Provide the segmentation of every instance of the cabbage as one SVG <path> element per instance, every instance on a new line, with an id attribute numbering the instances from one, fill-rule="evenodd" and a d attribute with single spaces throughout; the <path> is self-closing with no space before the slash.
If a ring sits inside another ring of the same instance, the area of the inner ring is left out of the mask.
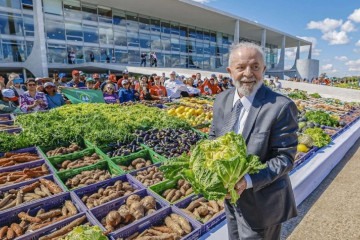
<path id="1" fill-rule="evenodd" d="M 103 233 L 100 227 L 98 226 L 94 226 L 82 225 L 74 228 L 66 237 L 62 238 L 62 240 L 106 240 L 108 239 Z"/>
<path id="2" fill-rule="evenodd" d="M 246 174 L 253 174 L 266 167 L 266 164 L 262 164 L 257 156 L 253 155 L 247 155 L 246 144 L 244 138 L 240 135 L 231 132 L 214 140 L 204 140 L 198 143 L 192 151 L 190 157 L 184 154 L 178 158 L 171 159 L 159 168 L 164 174 L 167 179 L 174 179 L 180 176 L 187 180 L 192 186 L 195 193 L 204 195 L 207 200 L 223 200 L 228 193 L 231 195 L 231 203 L 235 204 L 240 197 L 234 188 L 236 183 Z"/>

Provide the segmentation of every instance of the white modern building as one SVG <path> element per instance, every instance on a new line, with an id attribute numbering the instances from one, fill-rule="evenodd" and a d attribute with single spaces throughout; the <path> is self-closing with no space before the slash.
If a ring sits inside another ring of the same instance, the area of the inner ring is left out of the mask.
<path id="1" fill-rule="evenodd" d="M 140 66 L 140 53 L 156 52 L 158 60 L 158 67 L 167 68 L 190 68 L 209 71 L 224 71 L 227 65 L 230 45 L 242 41 L 250 41 L 261 45 L 265 51 L 267 70 L 266 74 L 283 78 L 285 76 L 308 78 L 317 77 L 319 73 L 319 62 L 311 58 L 311 43 L 291 35 L 255 22 L 187 0 L 46 0 L 0 0 L 0 73 L 15 71 L 37 76 L 47 76 L 50 70 L 69 71 L 74 68 L 88 72 L 94 72 L 121 71 L 129 66 Z M 292 68 L 285 70 L 285 48 L 297 48 L 296 58 Z M 308 55 L 306 59 L 300 59 L 300 46 L 310 46 Z"/>

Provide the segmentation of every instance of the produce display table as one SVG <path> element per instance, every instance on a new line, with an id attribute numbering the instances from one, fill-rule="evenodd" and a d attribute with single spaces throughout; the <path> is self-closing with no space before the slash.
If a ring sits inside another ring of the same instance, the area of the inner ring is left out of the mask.
<path id="1" fill-rule="evenodd" d="M 297 206 L 301 204 L 317 187 L 341 160 L 348 151 L 360 137 L 360 122 L 359 120 L 346 130 L 328 146 L 317 151 L 312 157 L 308 159 L 296 168 L 290 173 L 290 177 L 294 193 Z M 228 235 L 226 219 L 201 237 L 200 239 L 207 239 L 211 240 L 222 239 L 228 239 Z"/>

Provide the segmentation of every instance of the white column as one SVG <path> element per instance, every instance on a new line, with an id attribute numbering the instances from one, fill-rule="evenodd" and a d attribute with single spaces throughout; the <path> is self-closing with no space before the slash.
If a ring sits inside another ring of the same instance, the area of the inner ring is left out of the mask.
<path id="1" fill-rule="evenodd" d="M 282 38 L 282 43 L 279 62 L 278 64 L 277 67 L 279 70 L 284 70 L 285 53 L 286 38 L 285 34 Z"/>
<path id="2" fill-rule="evenodd" d="M 47 53 L 45 33 L 44 22 L 44 17 L 42 5 L 42 0 L 33 0 L 34 24 L 34 42 L 31 54 L 28 57 L 25 63 L 25 67 L 32 72 L 35 77 L 48 77 L 48 70 Z"/>
<path id="3" fill-rule="evenodd" d="M 27 73 L 26 68 L 21 69 L 23 70 L 24 84 L 26 82 L 27 78 Z"/>
<path id="4" fill-rule="evenodd" d="M 234 37 L 234 44 L 238 44 L 239 42 L 239 36 L 240 38 L 239 33 L 240 27 L 239 20 L 236 20 L 235 22 Z"/>
<path id="5" fill-rule="evenodd" d="M 262 32 L 261 42 L 261 46 L 263 50 L 264 51 L 265 51 L 266 43 L 266 29 L 263 29 Z"/>
<path id="6" fill-rule="evenodd" d="M 312 57 L 312 43 L 309 48 L 308 60 L 309 59 L 313 58 Z"/>
<path id="7" fill-rule="evenodd" d="M 300 41 L 298 41 L 297 48 L 296 56 L 295 61 L 300 58 Z"/>

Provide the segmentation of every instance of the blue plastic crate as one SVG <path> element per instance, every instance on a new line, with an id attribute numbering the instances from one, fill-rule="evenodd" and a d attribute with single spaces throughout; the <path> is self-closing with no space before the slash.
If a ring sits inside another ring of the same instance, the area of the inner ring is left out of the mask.
<path id="1" fill-rule="evenodd" d="M 29 185 L 33 183 L 38 181 L 40 178 L 36 179 L 35 179 L 20 183 L 6 186 L 2 188 L 0 188 L 0 193 L 6 192 L 13 189 L 19 189 L 23 187 L 24 186 Z M 17 206 L 3 210 L 0 210 L 0 213 L 11 210 L 15 208 L 21 207 L 28 204 L 38 202 L 45 199 L 48 199 L 54 196 L 58 195 L 58 194 L 50 196 L 40 199 L 31 201 L 23 203 Z M 41 178 L 53 181 L 56 184 L 61 188 L 63 192 L 67 192 L 66 191 L 62 186 L 58 180 L 52 175 L 48 175 L 44 177 Z"/>
<path id="2" fill-rule="evenodd" d="M 86 219 L 82 224 L 88 223 L 92 226 L 93 226 L 97 225 L 93 218 L 92 218 L 90 214 L 84 212 L 77 214 L 64 220 L 54 224 L 54 225 L 47 227 L 41 229 L 43 230 L 24 235 L 21 237 L 16 239 L 29 240 L 38 240 L 40 237 L 48 235 L 67 225 L 73 221 L 77 219 L 86 215 Z"/>
<path id="3" fill-rule="evenodd" d="M 216 225 L 222 221 L 226 218 L 225 210 L 223 209 L 217 216 L 211 219 L 205 223 L 203 223 L 199 221 L 198 222 L 201 226 L 201 234 L 203 234 L 207 232 Z M 187 198 L 175 204 L 174 205 L 180 209 L 188 207 L 189 204 L 193 201 L 198 199 L 203 196 L 201 195 L 194 195 L 192 196 Z M 189 218 L 193 219 L 193 218 L 184 212 Z"/>
<path id="4" fill-rule="evenodd" d="M 147 169 L 155 166 L 158 167 L 162 165 L 162 163 L 158 163 L 154 164 L 150 166 L 137 170 L 133 171 L 127 174 L 133 179 L 133 181 L 137 183 L 145 188 L 149 187 L 152 185 L 148 186 L 145 186 L 140 180 L 136 179 L 136 176 L 139 171 L 142 171 L 147 170 Z M 163 182 L 165 179 L 164 177 Z"/>
<path id="5" fill-rule="evenodd" d="M 66 200 L 71 200 L 74 204 L 78 210 L 78 213 L 82 212 L 80 208 L 78 203 L 73 198 L 70 193 L 64 193 L 53 197 L 29 204 L 23 206 L 12 210 L 7 212 L 0 213 L 0 228 L 4 226 L 9 226 L 13 223 L 20 223 L 21 221 L 17 215 L 21 212 L 25 212 L 34 217 L 40 209 L 44 209 L 45 211 L 49 211 L 56 208 L 62 207 Z M 39 229 L 32 232 L 35 233 L 42 232 L 44 229 Z M 29 239 L 25 235 L 21 235 L 22 239 Z M 53 223 L 46 227 L 53 226 L 58 223 Z"/>
<path id="6" fill-rule="evenodd" d="M 301 165 L 304 161 L 311 157 L 319 148 L 318 147 L 314 147 L 306 153 L 296 161 L 295 161 L 293 169 L 294 169 Z"/>
<path id="7" fill-rule="evenodd" d="M 126 238 L 132 235 L 137 232 L 139 232 L 140 233 L 153 226 L 162 225 L 164 221 L 164 219 L 172 213 L 175 213 L 187 219 L 192 227 L 193 231 L 180 239 L 187 240 L 192 240 L 199 239 L 199 238 L 201 234 L 201 228 L 200 224 L 196 221 L 189 218 L 179 209 L 175 207 L 166 207 L 153 215 L 153 216 L 148 217 L 136 224 L 119 232 L 110 234 L 112 239 L 115 240 L 118 238 Z"/>
<path id="8" fill-rule="evenodd" d="M 9 152 L 14 153 L 28 153 L 37 154 L 39 156 L 39 160 L 31 161 L 33 162 L 45 159 L 45 157 L 34 145 L 33 147 L 29 147 L 21 149 L 9 151 Z M 2 158 L 5 154 L 7 152 L 0 152 L 0 158 Z M 20 166 L 29 162 L 24 162 L 26 163 L 22 163 L 14 165 L 12 166 Z M 3 166 L 2 170 L 4 168 Z M 10 167 L 12 167 L 11 165 Z"/>
<path id="9" fill-rule="evenodd" d="M 80 202 L 80 206 L 84 211 L 88 210 L 87 206 L 81 201 L 82 197 L 86 195 L 90 195 L 97 192 L 100 188 L 105 188 L 108 186 L 113 186 L 116 181 L 120 180 L 124 182 L 129 182 L 136 190 L 133 192 L 143 189 L 143 186 L 135 181 L 127 175 L 120 175 L 122 176 L 117 176 L 113 178 L 94 184 L 82 188 L 76 189 L 73 192 L 77 197 Z"/>
<path id="10" fill-rule="evenodd" d="M 106 227 L 101 224 L 101 220 L 111 211 L 114 210 L 118 210 L 121 206 L 125 204 L 128 197 L 135 194 L 140 196 L 142 198 L 146 196 L 152 196 L 155 198 L 156 202 L 156 210 L 158 210 L 168 206 L 168 204 L 163 201 L 158 197 L 150 191 L 146 189 L 142 189 L 142 190 L 135 192 L 134 193 L 107 203 L 101 206 L 91 209 L 90 212 L 91 214 L 104 231 L 106 231 Z M 138 220 L 133 222 L 129 224 L 122 228 L 117 229 L 113 232 L 114 234 L 126 229 L 130 228 L 140 221 L 142 220 L 140 219 Z M 156 212 L 148 216 L 149 217 L 150 217 L 156 213 Z M 144 219 L 148 217 L 146 217 L 142 218 Z"/>

